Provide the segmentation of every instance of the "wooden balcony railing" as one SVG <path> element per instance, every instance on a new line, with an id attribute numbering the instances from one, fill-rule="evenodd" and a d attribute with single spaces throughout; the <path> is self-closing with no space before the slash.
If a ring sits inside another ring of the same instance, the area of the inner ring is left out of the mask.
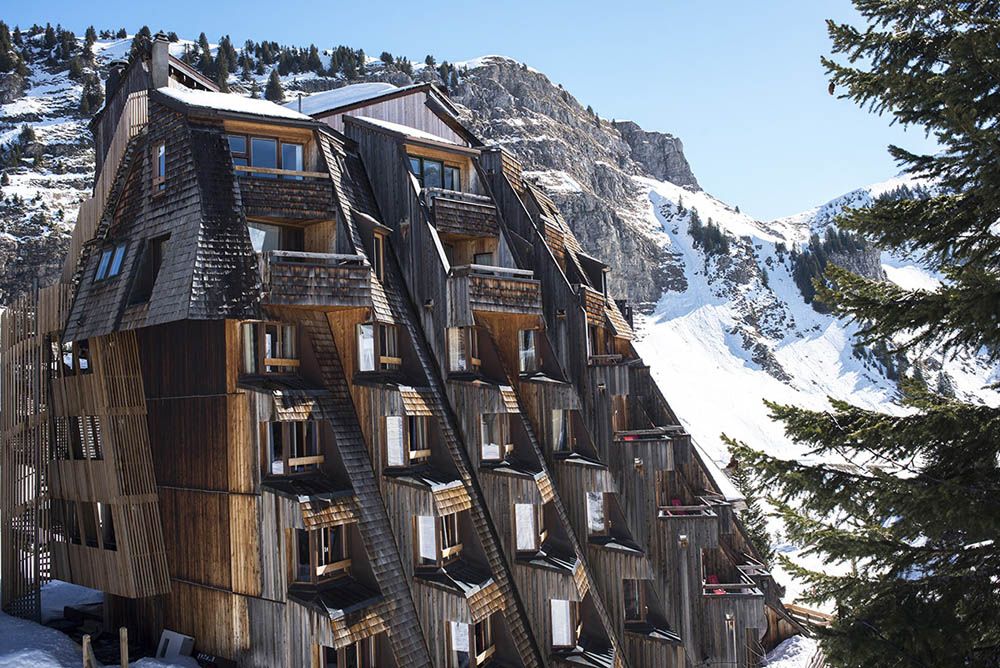
<path id="1" fill-rule="evenodd" d="M 259 218 L 282 220 L 331 220 L 335 214 L 332 184 L 328 173 L 307 171 L 286 170 L 238 165 L 234 168 L 237 172 L 242 204 L 246 215 Z"/>
<path id="2" fill-rule="evenodd" d="M 262 254 L 262 277 L 264 285 L 266 303 L 272 305 L 305 307 L 326 310 L 371 306 L 371 268 L 363 256 L 276 250 Z"/>
<path id="3" fill-rule="evenodd" d="M 425 201 L 432 207 L 435 226 L 439 233 L 465 236 L 488 237 L 499 237 L 499 231 L 497 210 L 491 199 L 484 196 L 432 188 L 424 190 Z"/>
<path id="4" fill-rule="evenodd" d="M 481 265 L 474 264 L 451 268 L 449 283 L 452 313 L 463 321 L 472 322 L 471 312 L 479 311 L 520 315 L 541 315 L 541 301 L 540 282 L 534 279 L 531 271 L 512 268 Z"/>
<path id="5" fill-rule="evenodd" d="M 732 578 L 736 582 L 722 582 L 712 575 L 706 575 L 702 582 L 703 596 L 762 596 L 762 593 L 753 580 L 740 572 L 739 575 Z"/>

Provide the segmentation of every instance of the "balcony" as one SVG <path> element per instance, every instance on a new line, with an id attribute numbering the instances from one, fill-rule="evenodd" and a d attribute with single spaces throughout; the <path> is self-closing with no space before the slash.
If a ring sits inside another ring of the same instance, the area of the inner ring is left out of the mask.
<path id="1" fill-rule="evenodd" d="M 266 304 L 274 306 L 287 306 L 326 310 L 371 306 L 371 269 L 363 256 L 276 250 L 262 254 L 263 269 L 262 274 Z"/>
<path id="2" fill-rule="evenodd" d="M 255 167 L 236 166 L 242 203 L 246 216 L 266 219 L 304 221 L 333 219 L 335 209 L 332 184 L 327 173 L 284 170 Z"/>
<path id="3" fill-rule="evenodd" d="M 535 316 L 540 317 L 542 313 L 540 283 L 529 270 L 472 264 L 452 268 L 449 277 L 450 321 L 456 326 L 473 323 L 472 313 L 477 312 Z"/>
<path id="4" fill-rule="evenodd" d="M 490 198 L 484 196 L 434 188 L 427 188 L 423 191 L 427 202 L 432 209 L 435 226 L 440 234 L 461 237 L 491 237 L 495 238 L 499 236 L 499 228 L 497 220 L 497 210 Z"/>

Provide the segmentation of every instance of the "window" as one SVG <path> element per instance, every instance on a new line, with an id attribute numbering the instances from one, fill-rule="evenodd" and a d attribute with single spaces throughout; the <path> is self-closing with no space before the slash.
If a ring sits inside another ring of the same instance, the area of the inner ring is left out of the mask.
<path id="1" fill-rule="evenodd" d="M 304 231 L 300 228 L 269 224 L 253 221 L 249 221 L 247 225 L 252 247 L 256 253 L 264 253 L 276 250 L 303 251 L 305 240 Z"/>
<path id="2" fill-rule="evenodd" d="M 451 621 L 449 624 L 449 630 L 451 649 L 452 661 L 451 665 L 455 668 L 466 668 L 470 666 L 470 650 L 469 625 L 464 623 Z"/>
<path id="3" fill-rule="evenodd" d="M 613 432 L 627 431 L 628 427 L 628 410 L 627 395 L 613 395 L 611 405 L 612 414 L 611 419 Z"/>
<path id="4" fill-rule="evenodd" d="M 227 138 L 234 165 L 241 167 L 255 167 L 270 170 L 304 171 L 304 145 L 300 143 L 285 142 L 269 137 L 253 137 L 245 135 L 229 134 Z M 279 175 L 273 172 L 255 172 L 251 172 L 255 177 L 278 178 Z M 281 174 L 281 178 L 292 180 L 300 180 L 304 177 L 300 174 Z"/>
<path id="5" fill-rule="evenodd" d="M 534 504 L 515 504 L 514 510 L 516 547 L 516 551 L 521 552 L 536 553 L 540 549 L 546 535 L 540 528 L 542 524 L 542 507 Z"/>
<path id="6" fill-rule="evenodd" d="M 102 250 L 95 276 L 95 281 L 101 281 L 119 275 L 121 272 L 126 244 L 122 243 L 110 248 L 106 248 Z"/>
<path id="7" fill-rule="evenodd" d="M 558 453 L 568 453 L 572 451 L 573 447 L 573 441 L 571 435 L 571 424 L 570 413 L 566 410 L 556 409 L 551 411 L 552 431 L 552 442 L 553 452 Z"/>
<path id="8" fill-rule="evenodd" d="M 358 324 L 358 346 L 359 354 L 358 371 L 375 371 L 376 363 L 374 349 L 375 339 L 377 335 L 379 344 L 378 370 L 387 371 L 398 370 L 402 363 L 398 346 L 398 331 L 397 326 L 373 323 Z"/>
<path id="9" fill-rule="evenodd" d="M 644 591 L 641 581 L 637 580 L 626 579 L 623 581 L 624 587 L 624 615 L 626 623 L 633 622 L 641 622 L 645 621 L 646 615 L 646 609 Z"/>
<path id="10" fill-rule="evenodd" d="M 400 416 L 385 416 L 386 431 L 386 463 L 388 467 L 402 467 L 425 460 L 430 457 L 431 451 L 429 437 L 429 423 L 426 417 L 420 416 L 407 416 L 405 420 L 406 432 L 403 431 L 404 423 L 404 418 Z"/>
<path id="11" fill-rule="evenodd" d="M 376 637 L 372 636 L 358 641 L 338 649 L 324 647 L 324 668 L 377 668 L 378 662 Z"/>
<path id="12" fill-rule="evenodd" d="M 411 416 L 407 417 L 408 427 L 409 447 L 408 456 L 410 463 L 420 460 L 424 460 L 430 457 L 431 453 L 429 438 L 429 423 L 427 418 L 423 416 Z"/>
<path id="13" fill-rule="evenodd" d="M 92 369 L 89 360 L 89 341 L 85 339 L 77 342 L 66 342 L 60 345 L 54 342 L 52 352 L 58 367 L 62 373 L 63 377 L 91 373 Z"/>
<path id="14" fill-rule="evenodd" d="M 424 567 L 438 567 L 459 557 L 463 547 L 460 536 L 460 529 L 458 512 L 443 517 L 419 516 L 415 518 L 417 533 L 417 565 Z"/>
<path id="15" fill-rule="evenodd" d="M 588 530 L 591 534 L 598 535 L 603 535 L 607 533 L 608 529 L 608 524 L 606 514 L 605 496 L 603 492 L 588 492 L 586 496 L 587 512 Z"/>
<path id="16" fill-rule="evenodd" d="M 83 542 L 86 546 L 95 548 L 99 547 L 97 511 L 97 504 L 93 502 L 80 502 L 80 517 L 83 530 Z"/>
<path id="17" fill-rule="evenodd" d="M 398 370 L 402 363 L 398 347 L 398 330 L 396 326 L 381 324 L 378 325 L 379 337 L 379 366 L 380 370 Z"/>
<path id="18" fill-rule="evenodd" d="M 577 613 L 575 602 L 555 599 L 550 601 L 550 610 L 552 626 L 552 646 L 556 648 L 570 648 L 575 646 L 578 634 L 576 621 Z"/>
<path id="19" fill-rule="evenodd" d="M 385 236 L 376 232 L 373 236 L 373 245 L 372 260 L 373 266 L 376 276 L 380 281 L 384 279 L 384 250 Z"/>
<path id="20" fill-rule="evenodd" d="M 477 372 L 481 364 L 479 357 L 477 328 L 473 327 L 450 327 L 448 331 L 449 370 L 453 372 Z"/>
<path id="21" fill-rule="evenodd" d="M 89 358 L 89 340 L 84 339 L 73 343 L 73 353 L 75 361 L 77 373 L 83 374 L 87 374 L 93 371 Z"/>
<path id="22" fill-rule="evenodd" d="M 532 372 L 538 370 L 538 356 L 536 352 L 536 330 L 520 330 L 518 334 L 519 350 L 519 371 L 522 373 Z"/>
<path id="23" fill-rule="evenodd" d="M 437 537 L 437 525 L 436 518 L 432 516 L 418 516 L 416 519 L 418 539 L 417 541 L 418 555 L 417 564 L 420 566 L 437 566 L 439 557 Z"/>
<path id="24" fill-rule="evenodd" d="M 117 550 L 115 531 L 111 506 L 106 503 L 99 502 L 96 504 L 97 510 L 98 530 L 101 537 L 101 543 L 104 549 L 113 551 Z"/>
<path id="25" fill-rule="evenodd" d="M 287 421 L 262 423 L 262 437 L 266 462 L 265 473 L 280 475 L 314 469 L 324 462 L 324 457 L 319 451 L 318 422 L 311 420 L 307 421 Z"/>
<path id="26" fill-rule="evenodd" d="M 346 525 L 337 525 L 308 530 L 296 530 L 297 538 L 296 542 L 297 550 L 297 579 L 311 582 L 347 574 L 351 564 L 348 545 Z"/>
<path id="27" fill-rule="evenodd" d="M 486 252 L 482 253 L 475 253 L 473 256 L 473 264 L 487 266 L 493 266 L 494 262 L 493 258 L 494 256 L 492 252 Z"/>
<path id="28" fill-rule="evenodd" d="M 165 191 L 165 180 L 166 166 L 165 145 L 162 141 L 153 146 L 152 181 L 154 194 Z"/>
<path id="29" fill-rule="evenodd" d="M 81 545 L 81 535 L 76 502 L 71 500 L 62 501 L 64 534 L 67 541 L 73 544 Z"/>
<path id="30" fill-rule="evenodd" d="M 485 461 L 502 461 L 513 448 L 509 438 L 509 423 L 507 414 L 500 414 L 489 413 L 481 415 L 481 458 Z"/>
<path id="31" fill-rule="evenodd" d="M 415 156 L 410 156 L 410 169 L 422 187 L 427 188 L 442 188 L 461 192 L 461 173 L 458 167 L 446 165 L 441 161 Z"/>
<path id="32" fill-rule="evenodd" d="M 492 615 L 474 625 L 476 665 L 479 666 L 484 665 L 492 657 L 495 652 L 495 645 L 493 637 Z"/>
<path id="33" fill-rule="evenodd" d="M 148 240 L 140 264 L 139 271 L 136 276 L 129 302 L 131 304 L 138 304 L 148 302 L 150 298 L 162 261 L 165 246 L 170 234 Z"/>
<path id="34" fill-rule="evenodd" d="M 461 182 L 460 169 L 456 167 L 446 165 L 444 168 L 444 188 L 448 190 L 457 191 L 462 191 Z"/>
<path id="35" fill-rule="evenodd" d="M 297 356 L 297 329 L 294 325 L 271 321 L 241 323 L 241 339 L 242 343 L 241 372 L 245 374 L 267 374 L 294 373 L 300 363 Z"/>

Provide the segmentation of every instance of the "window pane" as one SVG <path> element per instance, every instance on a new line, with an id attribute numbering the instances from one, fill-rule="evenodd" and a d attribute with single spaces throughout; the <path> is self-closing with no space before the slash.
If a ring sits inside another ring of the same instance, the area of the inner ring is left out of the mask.
<path id="1" fill-rule="evenodd" d="M 587 507 L 588 527 L 591 532 L 596 533 L 601 533 L 605 531 L 606 524 L 604 493 L 600 492 L 587 492 Z"/>
<path id="2" fill-rule="evenodd" d="M 493 253 L 489 252 L 490 253 L 478 253 L 474 254 L 473 259 L 473 263 L 475 264 L 487 266 L 493 266 L 494 262 L 493 257 Z"/>
<path id="3" fill-rule="evenodd" d="M 106 278 L 108 269 L 113 251 L 110 248 L 102 252 L 99 264 L 95 278 L 95 280 L 102 280 Z"/>
<path id="4" fill-rule="evenodd" d="M 359 371 L 373 371 L 375 367 L 374 334 L 373 325 L 369 324 L 358 325 Z"/>
<path id="5" fill-rule="evenodd" d="M 567 415 L 565 411 L 556 409 L 552 411 L 553 450 L 557 452 L 562 452 L 568 450 L 567 435 Z"/>
<path id="6" fill-rule="evenodd" d="M 251 165 L 255 167 L 273 168 L 277 168 L 277 140 L 272 139 L 258 138 L 251 138 Z M 269 176 L 273 178 L 275 175 L 270 175 L 258 174 L 258 176 Z"/>
<path id="7" fill-rule="evenodd" d="M 120 245 L 115 248 L 108 274 L 109 277 L 116 276 L 120 273 L 125 250 L 125 245 Z"/>
<path id="8" fill-rule="evenodd" d="M 423 164 L 423 186 L 431 188 L 435 187 L 439 188 L 443 187 L 443 164 L 438 161 L 424 159 Z"/>
<path id="9" fill-rule="evenodd" d="M 573 636 L 574 632 L 572 627 L 571 610 L 571 602 L 564 600 L 550 600 L 550 606 L 552 625 L 552 645 L 559 647 L 565 647 L 574 645 L 575 641 Z"/>
<path id="10" fill-rule="evenodd" d="M 406 462 L 405 458 L 403 438 L 403 418 L 400 416 L 386 416 L 386 425 L 387 461 L 387 466 L 404 466 Z"/>
<path id="11" fill-rule="evenodd" d="M 418 553 L 421 560 L 427 560 L 436 563 L 438 556 L 436 534 L 437 536 L 437 523 L 435 517 L 431 516 L 418 516 Z"/>
<path id="12" fill-rule="evenodd" d="M 515 504 L 516 545 L 516 549 L 520 551 L 533 551 L 538 548 L 537 541 L 536 513 L 534 505 L 530 504 Z"/>
<path id="13" fill-rule="evenodd" d="M 256 323 L 243 323 L 242 328 L 243 366 L 242 371 L 245 373 L 257 373 L 256 357 L 257 353 L 257 340 L 256 331 L 257 327 Z"/>
<path id="14" fill-rule="evenodd" d="M 257 222 L 248 222 L 248 229 L 254 251 L 258 253 L 271 251 L 280 249 L 281 229 L 280 227 Z"/>
<path id="15" fill-rule="evenodd" d="M 460 172 L 458 168 L 445 166 L 444 175 L 444 187 L 449 190 L 460 191 L 461 187 Z"/>
<path id="16" fill-rule="evenodd" d="M 160 144 L 157 148 L 157 156 L 156 177 L 165 177 L 165 144 Z M 160 183 L 159 186 L 160 189 L 164 188 L 164 184 Z"/>
<path id="17" fill-rule="evenodd" d="M 281 148 L 281 168 L 286 170 L 303 171 L 303 146 L 300 144 L 292 144 L 282 143 Z M 301 180 L 303 176 L 286 176 L 286 178 L 297 180 Z"/>
<path id="18" fill-rule="evenodd" d="M 467 367 L 464 330 L 457 327 L 450 327 L 448 331 L 449 370 L 454 371 L 468 371 Z"/>
<path id="19" fill-rule="evenodd" d="M 416 176 L 419 181 L 422 177 L 421 170 L 421 162 L 419 158 L 411 156 L 409 159 L 411 172 Z"/>
<path id="20" fill-rule="evenodd" d="M 245 154 L 247 148 L 246 137 L 242 135 L 227 135 L 230 149 L 232 153 Z"/>

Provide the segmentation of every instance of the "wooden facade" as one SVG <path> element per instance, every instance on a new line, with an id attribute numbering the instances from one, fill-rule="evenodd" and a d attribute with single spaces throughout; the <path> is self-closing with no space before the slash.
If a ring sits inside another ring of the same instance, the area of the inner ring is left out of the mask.
<path id="1" fill-rule="evenodd" d="M 127 624 L 148 643 L 166 628 L 194 636 L 199 650 L 249 666 L 623 666 L 752 665 L 755 652 L 798 630 L 698 452 L 632 347 L 628 313 L 605 292 L 604 265 L 584 253 L 551 201 L 527 181 L 512 155 L 484 147 L 460 123 L 446 96 L 429 85 L 378 91 L 303 117 L 261 101 L 236 106 L 168 58 L 160 37 L 147 60 L 115 73 L 119 84 L 94 127 L 101 154 L 95 197 L 83 203 L 63 282 L 13 306 L 0 317 L 2 375 L 4 607 L 22 615 L 35 614 L 39 582 L 57 576 L 106 591 L 107 621 Z M 253 157 L 287 145 L 291 163 L 253 163 Z M 205 88 L 197 98 L 166 94 L 162 88 Z"/>

